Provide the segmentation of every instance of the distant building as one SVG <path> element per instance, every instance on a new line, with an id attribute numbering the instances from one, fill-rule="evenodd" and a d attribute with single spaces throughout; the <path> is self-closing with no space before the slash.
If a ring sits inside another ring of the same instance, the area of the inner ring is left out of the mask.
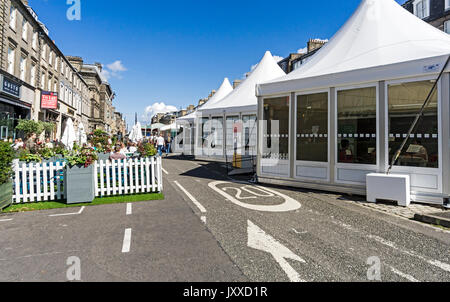
<path id="1" fill-rule="evenodd" d="M 294 53 L 290 55 L 284 59 L 278 62 L 278 64 L 283 71 L 287 74 L 298 68 L 303 64 L 308 61 L 310 57 L 311 57 L 324 45 L 328 42 L 328 40 L 314 39 L 310 39 L 307 44 L 306 53 Z"/>
<path id="2" fill-rule="evenodd" d="M 403 5 L 403 7 L 415 15 L 419 18 L 437 28 L 449 34 L 450 34 L 450 0 L 407 0 Z"/>

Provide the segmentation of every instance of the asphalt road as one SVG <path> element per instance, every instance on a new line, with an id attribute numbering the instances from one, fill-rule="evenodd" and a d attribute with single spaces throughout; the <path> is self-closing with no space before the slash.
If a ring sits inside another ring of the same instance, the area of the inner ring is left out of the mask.
<path id="1" fill-rule="evenodd" d="M 383 281 L 450 281 L 450 233 L 411 221 L 392 216 L 336 198 L 333 194 L 277 187 L 259 186 L 234 182 L 226 177 L 220 164 L 172 159 L 163 160 L 165 200 L 127 204 L 122 204 L 0 215 L 0 281 L 67 281 L 67 271 L 73 272 L 73 262 L 67 262 L 73 255 L 80 260 L 80 281 L 179 281 L 183 282 L 210 281 L 366 281 L 379 278 Z"/>
<path id="2" fill-rule="evenodd" d="M 208 163 L 173 159 L 165 159 L 163 165 L 165 172 L 165 190 L 171 190 L 170 186 L 179 193 L 204 222 L 224 250 L 248 279 L 256 281 L 366 281 L 370 278 L 375 280 L 408 282 L 423 281 L 450 281 L 450 233 L 415 222 L 375 211 L 362 206 L 340 200 L 333 194 L 266 186 L 262 188 L 243 183 L 236 183 L 219 173 L 220 165 Z"/>

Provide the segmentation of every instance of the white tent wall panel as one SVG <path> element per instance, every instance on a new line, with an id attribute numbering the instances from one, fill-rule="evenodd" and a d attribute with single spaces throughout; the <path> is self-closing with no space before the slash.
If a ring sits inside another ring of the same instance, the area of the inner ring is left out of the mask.
<path id="1" fill-rule="evenodd" d="M 294 186 L 305 188 L 329 190 L 339 192 L 365 195 L 365 175 L 374 172 L 385 173 L 389 166 L 388 131 L 388 85 L 394 83 L 416 82 L 437 79 L 437 74 L 422 77 L 409 77 L 392 81 L 381 81 L 374 83 L 335 88 L 335 87 L 328 88 L 329 94 L 329 130 L 328 151 L 329 157 L 327 163 L 306 162 L 296 161 L 292 155 L 289 161 L 261 159 L 264 136 L 261 119 L 258 124 L 258 167 L 257 171 L 260 182 L 265 183 Z M 337 94 L 339 90 L 357 87 L 377 87 L 377 165 L 346 164 L 338 163 L 337 151 Z M 442 204 L 450 194 L 450 96 L 450 74 L 445 72 L 438 84 L 439 153 L 439 168 L 429 168 L 398 166 L 393 167 L 392 174 L 406 174 L 411 176 L 411 196 L 413 201 L 437 204 Z M 294 125 L 297 118 L 295 103 L 290 102 L 291 106 L 290 110 Z M 258 96 L 259 117 L 262 117 L 264 97 Z M 290 145 L 296 144 L 296 129 L 290 132 Z M 328 90 L 307 90 L 303 91 L 296 91 L 295 96 L 305 93 L 310 93 Z M 272 95 L 265 98 L 271 98 L 284 95 Z M 290 175 L 290 169 L 294 171 L 294 175 Z"/>

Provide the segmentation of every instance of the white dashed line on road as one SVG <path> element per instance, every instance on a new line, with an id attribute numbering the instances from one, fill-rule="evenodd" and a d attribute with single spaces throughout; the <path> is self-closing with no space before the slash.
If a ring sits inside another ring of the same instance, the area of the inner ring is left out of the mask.
<path id="1" fill-rule="evenodd" d="M 131 215 L 132 213 L 132 205 L 133 204 L 129 203 L 127 205 L 126 211 L 126 215 Z"/>
<path id="2" fill-rule="evenodd" d="M 205 208 L 192 196 L 189 192 L 176 181 L 173 182 L 188 196 L 188 197 L 197 207 L 201 212 L 201 213 L 205 213 L 207 212 Z"/>
<path id="3" fill-rule="evenodd" d="M 130 252 L 131 242 L 131 233 L 132 229 L 130 228 L 129 228 L 125 230 L 123 243 L 122 252 L 122 253 L 126 253 Z"/>
<path id="4" fill-rule="evenodd" d="M 201 216 L 201 220 L 205 225 L 206 223 L 206 216 Z"/>
<path id="5" fill-rule="evenodd" d="M 14 219 L 1 219 L 0 222 L 6 222 L 11 221 Z"/>
<path id="6" fill-rule="evenodd" d="M 169 173 L 163 168 L 161 168 L 163 172 L 167 175 L 169 175 Z"/>
<path id="7" fill-rule="evenodd" d="M 79 215 L 84 211 L 85 207 L 84 205 L 83 207 L 81 207 L 80 211 L 75 213 L 58 214 L 49 215 L 49 217 L 67 216 L 74 215 Z"/>

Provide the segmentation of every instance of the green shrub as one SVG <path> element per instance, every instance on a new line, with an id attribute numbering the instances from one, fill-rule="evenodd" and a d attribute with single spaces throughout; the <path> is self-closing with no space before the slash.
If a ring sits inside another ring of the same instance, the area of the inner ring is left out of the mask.
<path id="1" fill-rule="evenodd" d="M 141 157 L 151 157 L 156 155 L 157 151 L 157 150 L 153 144 L 147 143 L 142 143 L 138 148 L 138 152 L 140 153 Z"/>
<path id="2" fill-rule="evenodd" d="M 14 151 L 11 146 L 10 143 L 1 141 L 0 144 L 0 184 L 2 184 L 6 183 L 10 179 L 12 172 L 12 162 L 14 158 Z"/>
<path id="3" fill-rule="evenodd" d="M 82 165 L 85 167 L 87 167 L 94 163 L 94 162 L 99 159 L 97 153 L 93 150 L 89 148 L 81 148 L 79 149 L 75 149 L 71 151 L 69 151 L 69 153 L 65 158 L 66 161 L 69 167 L 77 166 L 78 165 Z"/>
<path id="4" fill-rule="evenodd" d="M 41 135 L 44 130 L 44 124 L 41 122 L 37 122 L 33 120 L 20 120 L 17 126 L 16 125 L 16 130 L 22 131 L 27 137 L 34 133 L 38 136 Z"/>

